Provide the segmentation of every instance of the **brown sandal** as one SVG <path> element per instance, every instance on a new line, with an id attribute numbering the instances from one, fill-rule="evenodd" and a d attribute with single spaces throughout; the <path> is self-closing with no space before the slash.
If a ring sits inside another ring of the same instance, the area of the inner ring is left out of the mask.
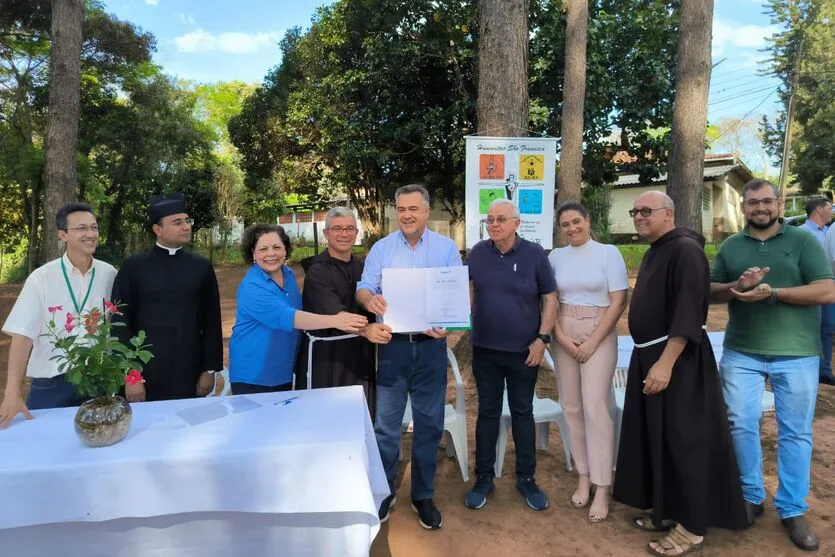
<path id="1" fill-rule="evenodd" d="M 646 548 L 649 553 L 658 557 L 676 557 L 700 550 L 704 544 L 704 540 L 698 543 L 694 543 L 689 537 L 677 529 L 673 529 L 665 537 L 658 540 L 653 541 L 660 546 L 661 551 L 652 547 L 648 544 Z"/>
<path id="2" fill-rule="evenodd" d="M 654 526 L 652 522 L 652 517 L 649 515 L 642 515 L 633 517 L 632 522 L 633 526 L 641 530 L 651 532 L 667 532 L 675 526 L 675 522 L 668 519 L 664 519 L 660 528 Z"/>

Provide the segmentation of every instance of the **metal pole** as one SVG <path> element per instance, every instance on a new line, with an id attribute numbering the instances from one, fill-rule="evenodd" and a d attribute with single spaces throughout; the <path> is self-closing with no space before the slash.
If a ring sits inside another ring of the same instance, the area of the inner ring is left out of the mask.
<path id="1" fill-rule="evenodd" d="M 784 137 L 784 141 L 779 181 L 779 185 L 782 207 L 785 212 L 785 207 L 786 189 L 788 176 L 792 135 L 792 125 L 795 103 L 797 86 L 803 43 L 802 35 L 798 46 L 798 50 L 795 56 L 791 88 L 789 98 Z"/>

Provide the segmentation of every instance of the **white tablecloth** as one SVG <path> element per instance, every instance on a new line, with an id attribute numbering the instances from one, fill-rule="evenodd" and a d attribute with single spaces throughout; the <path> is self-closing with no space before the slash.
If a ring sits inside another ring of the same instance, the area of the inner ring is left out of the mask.
<path id="1" fill-rule="evenodd" d="M 16 557 L 135 556 L 174 557 L 248 555 L 366 555 L 379 527 L 376 509 L 389 492 L 361 387 L 133 404 L 133 425 L 127 438 L 109 448 L 84 447 L 73 432 L 74 409 L 37 410 L 34 421 L 18 420 L 0 435 L 0 546 Z M 292 397 L 299 397 L 288 404 L 279 403 Z"/>

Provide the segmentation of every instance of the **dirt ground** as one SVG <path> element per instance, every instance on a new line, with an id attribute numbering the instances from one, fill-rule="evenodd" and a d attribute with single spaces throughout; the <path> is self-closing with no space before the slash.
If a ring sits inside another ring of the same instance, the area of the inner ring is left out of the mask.
<path id="1" fill-rule="evenodd" d="M 410 435 L 406 434 L 405 452 L 395 506 L 389 522 L 383 526 L 372 547 L 371 556 L 417 557 L 490 555 L 499 557 L 548 556 L 625 556 L 646 554 L 644 548 L 652 536 L 632 528 L 629 521 L 636 511 L 613 503 L 608 520 L 600 524 L 591 524 L 587 518 L 587 510 L 575 510 L 569 500 L 575 484 L 575 475 L 566 471 L 558 430 L 552 426 L 548 450 L 537 451 L 537 481 L 550 498 L 552 506 L 544 512 L 534 512 L 527 508 L 514 488 L 513 466 L 515 453 L 512 441 L 508 445 L 504 475 L 496 480 L 497 490 L 483 510 L 473 511 L 463 507 L 463 497 L 469 486 L 463 482 L 456 460 L 440 455 L 436 478 L 436 503 L 443 514 L 443 528 L 429 533 L 421 528 L 409 507 L 410 471 Z M 801 554 L 788 539 L 771 502 L 776 486 L 776 422 L 773 414 L 767 414 L 763 422 L 764 471 L 768 498 L 765 515 L 750 529 L 743 532 L 711 530 L 700 554 L 707 556 L 784 556 Z M 821 386 L 818 397 L 815 427 L 815 444 L 811 474 L 812 489 L 808 499 L 810 524 L 821 539 L 820 555 L 835 557 L 835 478 L 833 474 L 835 455 L 835 387 Z M 468 419 L 470 476 L 474 460 L 474 434 L 477 402 L 468 346 L 455 346 L 461 334 L 449 339 L 458 357 L 465 386 Z M 235 291 L 245 271 L 239 267 L 225 266 L 217 269 L 221 293 L 224 340 L 227 349 L 235 315 Z M 4 322 L 20 289 L 17 285 L 0 285 L 0 322 Z M 538 396 L 556 398 L 556 382 L 552 373 L 542 368 L 537 389 Z M 728 314 L 723 306 L 713 306 L 710 311 L 708 327 L 711 331 L 724 329 Z M 0 389 L 5 386 L 9 339 L 0 334 Z M 628 334 L 625 314 L 618 325 L 618 334 Z M 451 383 L 447 400 L 454 399 L 454 387 Z M 302 281 L 302 269 L 296 268 L 297 274 Z"/>

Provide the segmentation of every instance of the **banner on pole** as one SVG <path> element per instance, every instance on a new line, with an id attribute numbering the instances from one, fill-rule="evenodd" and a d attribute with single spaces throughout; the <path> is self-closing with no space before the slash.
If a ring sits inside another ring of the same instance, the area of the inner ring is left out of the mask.
<path id="1" fill-rule="evenodd" d="M 509 199 L 519 208 L 521 222 L 518 232 L 520 236 L 549 250 L 552 248 L 556 161 L 556 138 L 525 137 L 521 138 L 468 136 L 466 140 L 465 208 L 466 220 L 466 243 L 469 250 L 479 241 L 489 238 L 486 221 L 487 212 L 492 201 L 498 198 Z"/>

